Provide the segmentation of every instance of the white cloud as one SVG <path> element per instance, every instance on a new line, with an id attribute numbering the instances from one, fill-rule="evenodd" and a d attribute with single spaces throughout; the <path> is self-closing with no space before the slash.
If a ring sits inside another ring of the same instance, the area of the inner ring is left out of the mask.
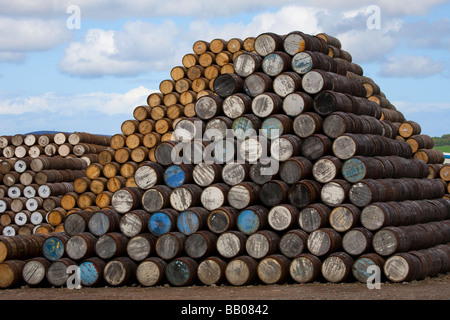
<path id="1" fill-rule="evenodd" d="M 386 61 L 382 63 L 380 72 L 379 73 L 380 76 L 389 77 L 400 77 L 398 78 L 407 77 L 426 77 L 435 75 L 441 73 L 444 69 L 444 64 L 440 61 L 434 61 L 431 57 L 427 56 L 423 56 L 415 55 L 417 56 L 407 55 L 395 55 L 389 57 Z"/>
<path id="2" fill-rule="evenodd" d="M 0 17 L 0 52 L 15 52 L 38 51 L 48 50 L 70 39 L 71 34 L 63 21 L 55 20 L 27 19 L 16 19 Z"/>
<path id="3" fill-rule="evenodd" d="M 17 115 L 39 111 L 59 114 L 67 116 L 86 111 L 91 112 L 98 112 L 107 115 L 125 114 L 130 116 L 136 106 L 146 104 L 147 95 L 157 90 L 151 90 L 142 86 L 140 86 L 123 93 L 118 93 L 96 92 L 68 96 L 64 95 L 59 95 L 53 92 L 50 92 L 35 96 L 11 98 L 0 100 L 0 114 L 5 115 Z"/>
<path id="4" fill-rule="evenodd" d="M 66 54 L 59 63 L 60 71 L 80 76 L 96 76 L 109 75 L 128 76 L 155 70 L 161 70 L 169 65 L 174 65 L 178 47 L 176 46 L 178 30 L 176 25 L 171 21 L 166 21 L 159 25 L 138 21 L 126 23 L 122 31 L 95 29 L 88 30 L 82 42 L 72 42 L 66 50 Z"/>

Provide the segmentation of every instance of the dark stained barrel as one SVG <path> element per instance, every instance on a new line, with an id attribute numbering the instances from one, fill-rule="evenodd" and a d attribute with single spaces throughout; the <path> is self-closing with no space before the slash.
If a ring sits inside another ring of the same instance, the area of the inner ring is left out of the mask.
<path id="1" fill-rule="evenodd" d="M 322 134 L 314 134 L 303 140 L 302 149 L 302 155 L 306 158 L 312 161 L 316 160 L 323 156 L 327 155 L 331 151 L 332 145 L 332 141 L 326 136 Z"/>
<path id="2" fill-rule="evenodd" d="M 170 261 L 167 265 L 165 275 L 169 283 L 174 286 L 188 286 L 193 284 L 197 278 L 198 263 L 191 258 L 187 257 L 180 257 Z"/>
<path id="3" fill-rule="evenodd" d="M 320 196 L 321 185 L 317 182 L 313 180 L 302 180 L 297 182 L 291 186 L 288 197 L 290 204 L 291 204 L 299 208 L 301 208 L 310 204 L 314 203 L 319 200 Z"/>
<path id="4" fill-rule="evenodd" d="M 254 73 L 246 77 L 244 81 L 244 92 L 252 98 L 256 96 L 265 92 L 270 92 L 273 87 L 273 79 L 266 74 L 262 72 L 254 72 Z"/>
<path id="5" fill-rule="evenodd" d="M 307 247 L 307 243 L 308 233 L 302 230 L 298 229 L 292 229 L 282 235 L 280 239 L 279 248 L 280 252 L 284 255 L 289 258 L 293 258 L 297 256 L 306 251 Z"/>
<path id="6" fill-rule="evenodd" d="M 211 211 L 208 217 L 207 221 L 208 229 L 216 234 L 220 234 L 224 232 L 232 229 L 236 226 L 236 222 L 239 212 L 235 208 L 231 207 L 225 207 L 221 207 Z"/>
<path id="7" fill-rule="evenodd" d="M 157 211 L 170 206 L 169 198 L 170 196 L 171 190 L 168 186 L 162 185 L 158 185 L 146 190 L 142 197 L 142 205 L 145 210 L 151 213 L 157 212 Z"/>
<path id="8" fill-rule="evenodd" d="M 121 233 L 116 232 L 112 232 L 102 235 L 97 241 L 95 245 L 95 249 L 96 255 L 100 258 L 105 259 L 109 259 L 122 256 L 126 254 L 126 247 L 128 243 L 129 239 Z"/>
<path id="9" fill-rule="evenodd" d="M 288 196 L 289 186 L 285 182 L 277 180 L 273 180 L 264 184 L 261 188 L 259 194 L 260 201 L 266 206 L 273 207 L 277 205 L 286 201 Z"/>
<path id="10" fill-rule="evenodd" d="M 328 225 L 329 218 L 331 213 L 331 209 L 323 203 L 315 203 L 307 206 L 301 209 L 298 216 L 298 225 L 305 231 L 309 233 L 324 227 Z"/>
<path id="11" fill-rule="evenodd" d="M 308 179 L 311 175 L 313 165 L 312 165 L 311 161 L 303 157 L 294 157 L 283 162 L 280 167 L 280 176 L 281 180 L 288 184 L 292 184 L 297 182 L 301 180 Z"/>
<path id="12" fill-rule="evenodd" d="M 163 235 L 162 235 L 157 239 L 156 244 L 155 251 L 159 257 L 165 260 L 170 260 L 180 256 L 184 253 L 184 247 L 187 237 L 179 232 L 169 232 Z"/>
<path id="13" fill-rule="evenodd" d="M 214 254 L 216 250 L 217 236 L 210 231 L 205 230 L 201 230 L 189 235 L 185 243 L 185 251 L 188 256 L 194 259 L 204 259 Z"/>
<path id="14" fill-rule="evenodd" d="M 74 212 L 67 216 L 64 222 L 64 231 L 70 235 L 73 235 L 87 231 L 88 227 L 89 220 L 93 213 L 93 212 L 85 210 L 79 210 L 81 211 Z"/>

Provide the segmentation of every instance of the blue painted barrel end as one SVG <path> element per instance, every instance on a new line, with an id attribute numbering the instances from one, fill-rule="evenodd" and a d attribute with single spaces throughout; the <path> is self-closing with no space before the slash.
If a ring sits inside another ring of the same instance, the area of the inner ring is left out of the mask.
<path id="1" fill-rule="evenodd" d="M 162 212 L 157 212 L 153 214 L 149 220 L 149 229 L 151 233 L 157 236 L 160 236 L 171 231 L 172 229 L 172 222 L 170 218 L 166 213 Z"/>
<path id="2" fill-rule="evenodd" d="M 65 248 L 64 244 L 59 238 L 55 237 L 51 237 L 47 239 L 46 240 L 43 245 L 43 253 L 44 257 L 48 259 L 50 261 L 54 261 L 59 259 L 63 257 L 65 252 Z"/>
<path id="3" fill-rule="evenodd" d="M 93 285 L 98 282 L 100 275 L 99 271 L 98 271 L 96 266 L 93 262 L 89 261 L 85 261 L 79 265 L 80 271 L 80 280 L 82 285 L 85 286 L 89 286 Z"/>
<path id="4" fill-rule="evenodd" d="M 200 222 L 198 216 L 193 212 L 188 210 L 181 213 L 177 220 L 177 227 L 180 232 L 187 236 L 192 234 L 198 231 L 200 224 Z"/>
<path id="5" fill-rule="evenodd" d="M 342 168 L 342 174 L 343 176 L 348 182 L 353 183 L 359 182 L 361 180 L 365 178 L 366 174 L 366 168 L 363 162 L 359 159 L 351 158 L 353 159 L 346 160 L 343 165 Z"/>
<path id="6" fill-rule="evenodd" d="M 237 225 L 239 230 L 243 233 L 247 235 L 250 235 L 254 233 L 259 229 L 260 223 L 259 219 L 257 215 L 254 211 L 250 209 L 246 209 L 241 212 L 240 213 L 237 220 Z"/>
<path id="7" fill-rule="evenodd" d="M 164 180 L 166 185 L 172 188 L 175 188 L 180 186 L 184 184 L 185 183 L 186 175 L 182 168 L 180 166 L 176 165 L 172 165 L 165 170 L 164 175 Z"/>

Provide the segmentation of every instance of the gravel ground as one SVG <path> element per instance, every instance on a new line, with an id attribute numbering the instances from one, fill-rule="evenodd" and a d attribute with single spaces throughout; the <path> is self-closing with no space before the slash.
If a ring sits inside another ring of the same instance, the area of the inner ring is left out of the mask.
<path id="1" fill-rule="evenodd" d="M 214 286 L 208 286 L 196 285 L 188 287 L 172 287 L 167 285 L 154 287 L 129 286 L 125 287 L 100 287 L 92 288 L 84 287 L 78 290 L 63 288 L 33 288 L 25 286 L 15 289 L 0 290 L 0 300 L 142 300 L 230 300 L 234 301 L 243 300 L 450 300 L 450 273 L 432 278 L 404 283 L 395 283 L 383 282 L 380 289 L 368 289 L 366 285 L 361 283 L 341 283 L 337 284 L 316 282 L 308 284 L 258 285 L 239 287 L 226 285 Z"/>

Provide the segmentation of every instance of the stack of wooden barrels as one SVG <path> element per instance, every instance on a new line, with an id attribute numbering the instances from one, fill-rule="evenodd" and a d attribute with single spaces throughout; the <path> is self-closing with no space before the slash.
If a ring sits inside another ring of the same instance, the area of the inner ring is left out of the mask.
<path id="1" fill-rule="evenodd" d="M 160 92 L 150 94 L 145 105 L 135 107 L 134 119 L 123 122 L 120 133 L 111 137 L 109 154 L 86 169 L 85 193 L 101 194 L 106 186 L 110 193 L 99 211 L 79 208 L 64 219 L 64 232 L 45 235 L 0 238 L 0 287 L 11 287 L 19 284 L 65 286 L 70 274 L 65 271 L 71 266 L 78 266 L 81 286 L 140 284 L 145 287 L 167 283 L 174 286 L 226 284 L 235 285 L 289 283 L 367 281 L 377 268 L 386 281 L 400 282 L 421 279 L 450 271 L 450 200 L 444 198 L 447 190 L 444 178 L 431 172 L 434 167 L 441 172 L 443 159 L 416 122 L 408 121 L 389 101 L 375 82 L 364 75 L 361 66 L 353 62 L 350 53 L 342 49 L 339 39 L 326 34 L 311 35 L 296 31 L 284 35 L 265 33 L 245 39 L 196 41 L 192 52 L 183 57 L 182 64 L 170 70 L 172 79 L 161 81 Z M 119 175 L 124 177 L 109 190 L 108 180 Z M 23 243 L 28 243 L 29 250 L 21 250 Z M 92 189 L 90 182 L 100 180 Z"/>
<path id="2" fill-rule="evenodd" d="M 0 222 L 3 235 L 9 236 L 62 231 L 64 218 L 69 212 L 69 208 L 64 208 L 63 204 L 68 202 L 63 198 L 75 192 L 74 181 L 81 179 L 86 179 L 86 171 L 91 164 L 99 161 L 99 154 L 109 148 L 110 137 L 82 132 L 67 133 L 62 132 L 5 136 L 0 137 L 0 145 L 4 155 L 0 160 L 0 173 L 1 177 L 0 188 Z M 80 210 L 78 205 L 76 210 Z"/>

